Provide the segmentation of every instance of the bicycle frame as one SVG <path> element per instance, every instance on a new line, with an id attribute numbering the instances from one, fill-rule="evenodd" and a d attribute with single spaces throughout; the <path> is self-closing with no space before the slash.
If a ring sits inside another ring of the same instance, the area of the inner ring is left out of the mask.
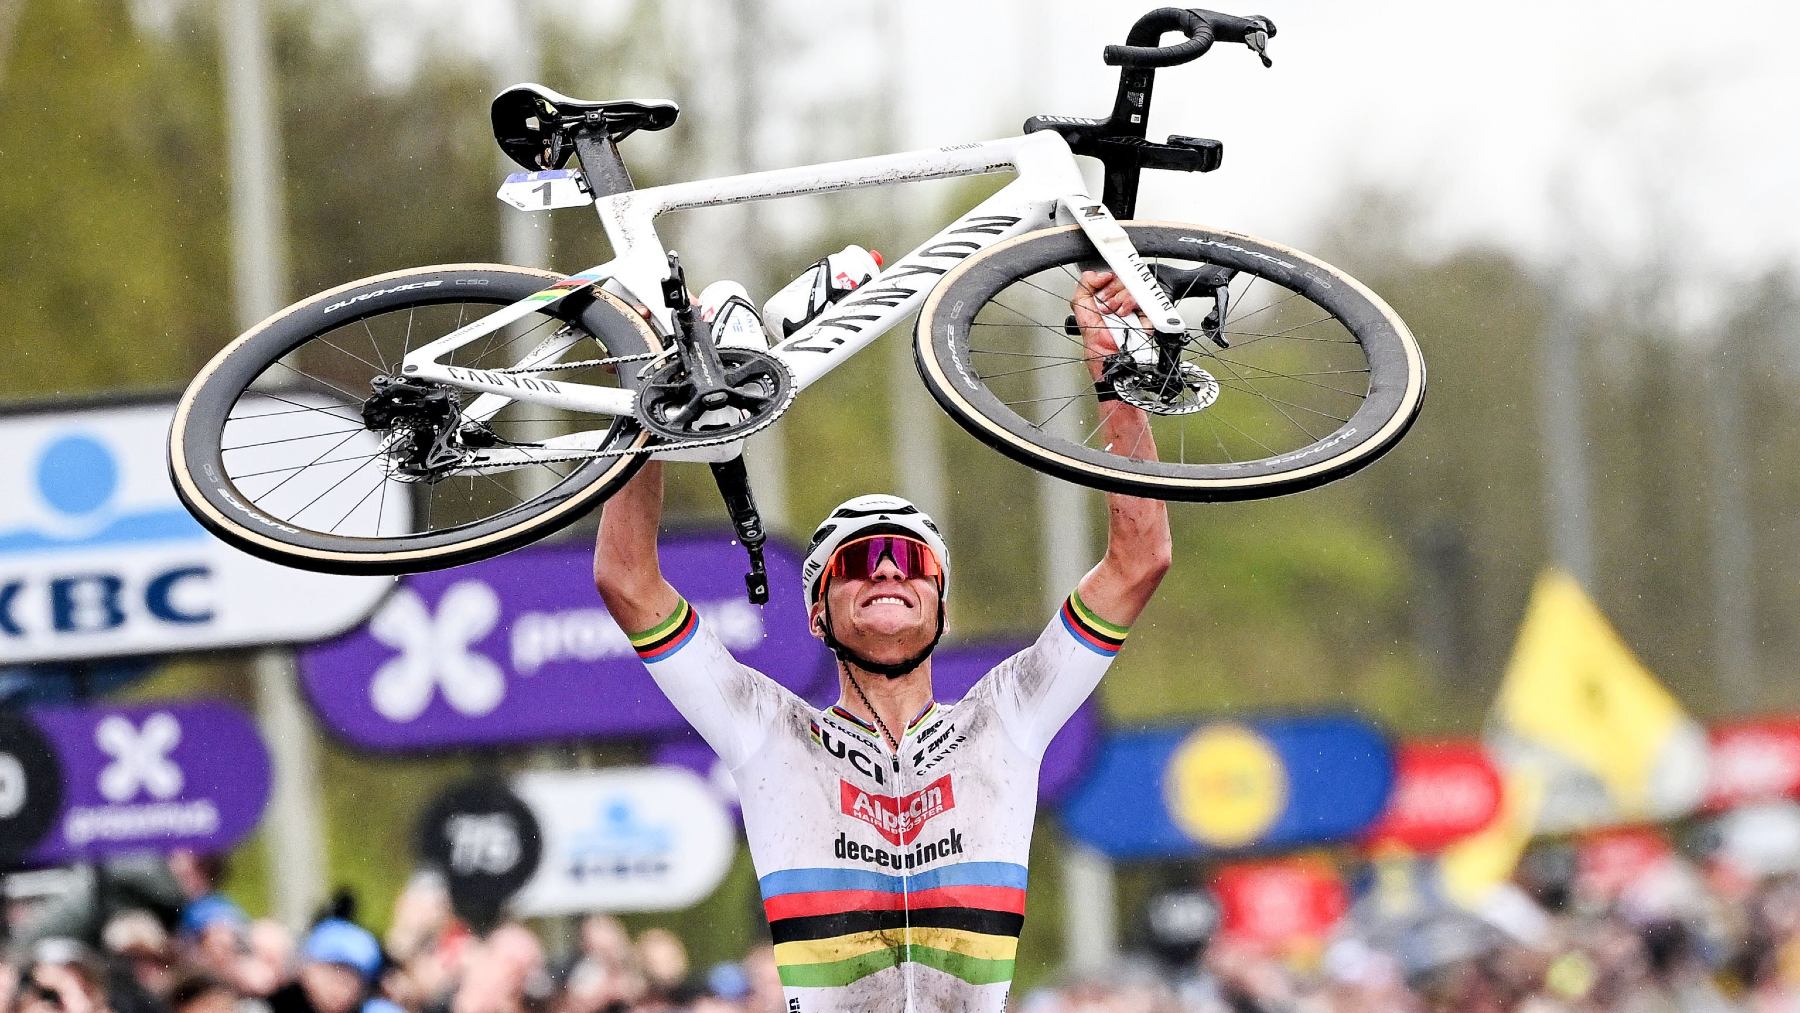
<path id="1" fill-rule="evenodd" d="M 1006 239 L 1055 224 L 1079 223 L 1160 331 L 1182 330 L 1182 317 L 1138 257 L 1123 229 L 1099 201 L 1090 196 L 1066 141 L 1053 131 L 1008 138 L 667 185 L 601 197 L 594 202 L 616 258 L 578 273 L 552 287 L 463 326 L 408 353 L 402 361 L 405 375 L 481 393 L 464 410 L 465 417 L 481 421 L 515 400 L 598 415 L 631 416 L 636 397 L 635 391 L 442 364 L 449 353 L 590 285 L 599 284 L 628 303 L 645 309 L 654 329 L 666 337 L 674 332 L 672 313 L 662 302 L 660 287 L 668 272 L 667 254 L 653 221 L 666 212 L 1012 170 L 1018 177 L 770 350 L 793 374 L 796 391 L 805 389 L 918 309 L 937 280 L 963 260 Z M 476 470 L 501 469 L 532 463 L 531 452 L 498 448 L 480 452 Z M 550 439 L 533 450 L 599 450 L 604 428 Z M 552 335 L 520 359 L 512 369 L 551 365 L 566 351 Z M 666 449 L 657 455 L 710 461 L 737 455 L 736 443 L 712 453 Z"/>

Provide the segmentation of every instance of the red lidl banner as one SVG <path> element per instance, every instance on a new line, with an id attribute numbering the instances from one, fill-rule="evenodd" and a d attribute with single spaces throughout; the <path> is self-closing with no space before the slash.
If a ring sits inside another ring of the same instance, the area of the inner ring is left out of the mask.
<path id="1" fill-rule="evenodd" d="M 1710 729 L 1708 778 L 1703 807 L 1714 812 L 1751 802 L 1800 797 L 1800 717 L 1776 717 L 1726 723 Z"/>
<path id="2" fill-rule="evenodd" d="M 1221 907 L 1221 930 L 1227 937 L 1281 949 L 1297 944 L 1324 940 L 1331 932 L 1348 909 L 1348 893 L 1342 878 L 1328 861 L 1316 858 L 1297 858 L 1285 860 L 1227 865 L 1219 870 L 1212 885 Z"/>
<path id="3" fill-rule="evenodd" d="M 1642 881 L 1656 869 L 1674 859 L 1674 848 L 1658 831 L 1649 828 L 1635 827 L 1611 829 L 1592 834 L 1579 842 L 1576 858 L 1576 890 L 1584 900 L 1602 904 L 1612 903 L 1632 884 Z"/>
<path id="4" fill-rule="evenodd" d="M 1435 851 L 1485 828 L 1499 815 L 1503 789 L 1498 773 L 1481 744 L 1473 739 L 1401 743 L 1396 750 L 1395 782 L 1382 817 L 1364 834 L 1367 845 L 1395 845 L 1418 851 Z"/>

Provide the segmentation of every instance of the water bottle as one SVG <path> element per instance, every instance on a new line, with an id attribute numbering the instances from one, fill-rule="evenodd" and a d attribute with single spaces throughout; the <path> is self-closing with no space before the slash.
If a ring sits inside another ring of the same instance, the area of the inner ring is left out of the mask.
<path id="1" fill-rule="evenodd" d="M 712 325 L 712 334 L 716 344 L 723 347 L 740 347 L 766 351 L 769 345 L 760 320 L 746 290 L 737 282 L 722 280 L 709 285 L 699 294 L 699 315 L 702 320 Z"/>
<path id="2" fill-rule="evenodd" d="M 879 252 L 868 250 L 856 245 L 849 245 L 842 250 L 823 258 L 768 299 L 763 308 L 762 323 L 772 344 L 792 335 L 830 305 L 878 275 L 883 262 Z"/>

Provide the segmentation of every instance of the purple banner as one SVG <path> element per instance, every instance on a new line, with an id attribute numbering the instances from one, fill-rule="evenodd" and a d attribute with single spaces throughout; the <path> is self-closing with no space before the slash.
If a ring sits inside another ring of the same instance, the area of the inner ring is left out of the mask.
<path id="1" fill-rule="evenodd" d="M 366 625 L 337 640 L 303 650 L 299 658 L 302 686 L 324 724 L 353 745 L 383 751 L 410 751 L 583 738 L 640 738 L 672 734 L 686 725 L 654 683 L 593 589 L 591 548 L 575 545 L 532 547 L 464 567 L 408 576 Z M 671 538 L 661 548 L 662 570 L 737 658 L 804 696 L 829 679 L 829 653 L 809 635 L 799 590 L 799 557 L 771 540 L 766 547 L 772 601 L 763 607 L 749 604 L 744 592 L 745 553 L 728 535 Z"/>
<path id="2" fill-rule="evenodd" d="M 1048 746 L 1040 769 L 1039 794 L 1041 803 L 1052 804 L 1061 800 L 1087 769 L 1100 744 L 1101 730 L 1097 702 L 1090 696 L 1063 727 Z M 940 701 L 959 701 L 984 674 L 1027 645 L 1012 642 L 941 647 L 932 656 L 933 695 Z M 689 732 L 661 744 L 653 751 L 653 762 L 685 767 L 699 774 L 733 806 L 736 797 L 727 772 L 717 768 L 717 758 L 696 734 Z M 815 706 L 824 707 L 838 700 L 837 680 L 829 679 L 806 699 Z"/>
<path id="3" fill-rule="evenodd" d="M 205 852 L 225 851 L 248 834 L 258 822 L 270 792 L 270 757 L 249 717 L 226 703 L 184 701 L 145 706 L 35 709 L 30 713 L 51 743 L 62 768 L 63 804 L 55 825 L 27 858 L 34 863 L 50 864 L 91 859 L 124 852 L 190 849 Z"/>

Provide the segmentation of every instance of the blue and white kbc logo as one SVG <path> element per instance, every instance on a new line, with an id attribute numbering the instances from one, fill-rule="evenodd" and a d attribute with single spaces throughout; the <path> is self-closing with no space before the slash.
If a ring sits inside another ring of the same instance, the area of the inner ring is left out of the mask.
<path id="1" fill-rule="evenodd" d="M 171 406 L 142 404 L 70 412 L 32 413 L 0 418 L 0 487 L 11 494 L 0 498 L 0 664 L 139 654 L 312 639 L 342 631 L 366 615 L 389 584 L 384 579 L 333 577 L 294 571 L 256 560 L 215 540 L 179 505 L 167 477 L 165 441 Z M 308 601 L 308 609 L 292 609 L 294 601 Z"/>

